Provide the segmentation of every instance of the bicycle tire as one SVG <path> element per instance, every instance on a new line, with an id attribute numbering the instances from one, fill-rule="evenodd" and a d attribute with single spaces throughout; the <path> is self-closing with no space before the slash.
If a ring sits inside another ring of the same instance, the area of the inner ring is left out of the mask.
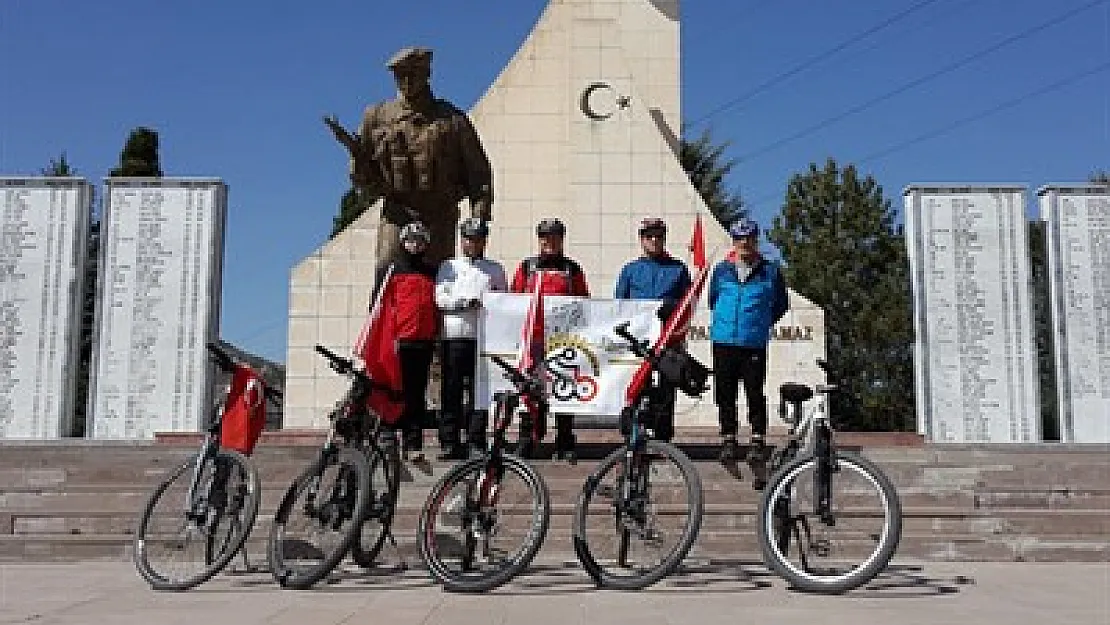
<path id="1" fill-rule="evenodd" d="M 332 454 L 315 462 L 299 475 L 285 494 L 276 512 L 269 536 L 268 553 L 271 573 L 282 588 L 301 590 L 309 589 L 329 574 L 349 552 L 351 545 L 357 538 L 368 503 L 369 467 L 366 454 L 358 448 L 341 447 Z M 339 545 L 329 553 L 320 564 L 300 575 L 285 565 L 279 538 L 279 534 L 287 521 L 298 494 L 313 478 L 321 474 L 326 467 L 327 460 L 346 467 L 345 471 L 353 471 L 356 482 L 356 491 L 349 528 L 342 533 Z"/>
<path id="2" fill-rule="evenodd" d="M 257 515 L 260 498 L 260 484 L 256 468 L 241 454 L 233 450 L 221 449 L 204 464 L 222 461 L 240 469 L 247 490 L 244 501 L 245 520 L 238 530 L 229 535 L 218 553 L 212 554 L 212 536 L 207 536 L 205 544 L 205 567 L 200 573 L 183 580 L 170 580 L 155 570 L 148 558 L 148 532 L 156 505 L 172 484 L 198 462 L 199 454 L 195 454 L 180 465 L 164 479 L 148 498 L 133 540 L 132 559 L 138 571 L 154 590 L 165 591 L 182 591 L 191 589 L 209 580 L 226 566 L 247 540 Z M 198 467 L 198 473 L 202 471 L 203 467 Z"/>
<path id="3" fill-rule="evenodd" d="M 676 546 L 659 564 L 640 575 L 632 577 L 612 576 L 605 571 L 590 550 L 586 533 L 588 505 L 602 477 L 618 463 L 622 461 L 628 449 L 627 445 L 620 447 L 604 459 L 586 481 L 576 502 L 573 524 L 573 541 L 576 554 L 581 564 L 598 587 L 622 590 L 639 590 L 649 587 L 675 571 L 693 546 L 700 528 L 704 512 L 703 494 L 700 477 L 692 462 L 683 452 L 673 445 L 664 441 L 647 440 L 645 453 L 658 454 L 668 457 L 679 468 L 685 481 L 690 510 L 688 519 L 682 535 Z M 621 550 L 627 552 L 627 538 L 622 529 Z"/>
<path id="4" fill-rule="evenodd" d="M 783 557 L 776 530 L 782 531 L 773 504 L 784 481 L 791 480 L 806 466 L 817 462 L 815 455 L 796 459 L 783 467 L 773 475 L 764 491 L 759 508 L 758 535 L 764 562 L 777 574 L 795 588 L 808 592 L 826 594 L 840 594 L 857 588 L 869 582 L 886 567 L 896 551 L 902 532 L 902 511 L 899 497 L 891 481 L 873 462 L 859 455 L 836 452 L 836 461 L 843 464 L 854 465 L 876 486 L 888 510 L 878 548 L 872 553 L 865 565 L 846 575 L 835 576 L 827 579 L 800 571 Z"/>
<path id="5" fill-rule="evenodd" d="M 436 544 L 435 525 L 432 518 L 452 486 L 458 483 L 469 473 L 484 471 L 487 458 L 477 458 L 457 465 L 447 472 L 431 490 L 421 512 L 418 529 L 420 555 L 432 576 L 447 591 L 463 593 L 477 593 L 486 592 L 505 584 L 529 566 L 543 544 L 550 524 L 550 495 L 545 481 L 534 467 L 516 456 L 505 454 L 501 456 L 507 470 L 515 473 L 524 480 L 533 495 L 533 518 L 538 517 L 529 528 L 525 542 L 508 565 L 494 570 L 490 574 L 479 577 L 454 575 L 447 565 L 439 559 Z"/>
<path id="6" fill-rule="evenodd" d="M 380 448 L 375 447 L 367 450 L 369 471 L 369 492 L 377 499 L 377 494 L 374 490 L 376 473 L 381 473 L 386 484 L 384 509 L 375 535 L 369 541 L 363 531 L 370 516 L 371 508 L 377 503 L 370 500 L 366 517 L 360 525 L 356 537 L 351 546 L 350 556 L 361 567 L 367 569 L 374 565 L 388 535 L 395 512 L 399 487 L 400 460 L 396 453 L 390 454 Z"/>

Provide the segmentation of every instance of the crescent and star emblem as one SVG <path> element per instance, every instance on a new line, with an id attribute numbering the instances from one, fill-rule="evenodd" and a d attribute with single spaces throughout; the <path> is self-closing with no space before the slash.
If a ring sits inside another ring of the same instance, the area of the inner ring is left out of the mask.
<path id="1" fill-rule="evenodd" d="M 592 120 L 601 121 L 610 118 L 615 112 L 612 108 L 612 104 L 606 107 L 604 99 L 599 102 L 593 96 L 601 90 L 614 91 L 612 86 L 604 82 L 592 82 L 583 91 L 580 98 L 580 108 L 583 114 Z M 611 100 L 619 110 L 626 109 L 631 105 L 629 96 L 620 95 Z M 601 111 L 597 105 L 601 104 Z"/>

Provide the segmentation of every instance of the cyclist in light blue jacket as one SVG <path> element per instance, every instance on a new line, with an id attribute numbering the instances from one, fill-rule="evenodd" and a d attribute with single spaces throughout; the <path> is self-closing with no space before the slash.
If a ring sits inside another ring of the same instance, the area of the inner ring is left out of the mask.
<path id="1" fill-rule="evenodd" d="M 752 485 L 761 490 L 766 476 L 760 473 L 766 461 L 765 437 L 767 426 L 766 398 L 763 391 L 767 369 L 767 350 L 772 328 L 783 316 L 789 308 L 787 289 L 778 264 L 762 256 L 758 250 L 759 229 L 757 223 L 745 218 L 731 224 L 729 231 L 735 245 L 725 259 L 717 263 L 710 278 L 708 300 L 712 313 L 710 332 L 713 360 L 715 400 L 718 406 L 722 441 L 720 460 L 725 463 L 736 461 L 738 455 L 737 434 L 738 430 L 737 397 L 738 385 L 742 381 L 748 406 L 752 437 L 747 459 L 757 476 Z"/>

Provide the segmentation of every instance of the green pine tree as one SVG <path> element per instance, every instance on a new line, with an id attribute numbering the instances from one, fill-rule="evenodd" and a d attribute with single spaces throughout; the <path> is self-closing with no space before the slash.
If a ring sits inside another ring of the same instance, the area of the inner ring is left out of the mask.
<path id="1" fill-rule="evenodd" d="M 913 334 L 908 254 L 902 228 L 896 222 L 896 213 L 871 175 L 862 179 L 852 164 L 841 168 L 830 158 L 822 169 L 812 163 L 807 173 L 795 175 L 789 181 L 781 214 L 775 217 L 768 237 L 782 253 L 786 283 L 824 309 L 830 381 L 841 385 L 842 392 L 832 394 L 832 410 L 839 419 L 837 426 L 847 430 L 878 431 L 913 430 L 915 423 L 913 383 Z"/>
<path id="2" fill-rule="evenodd" d="M 329 238 L 333 238 L 343 231 L 377 201 L 378 197 L 372 197 L 364 191 L 353 186 L 342 197 L 338 215 L 333 218 L 333 228 Z"/>
<path id="3" fill-rule="evenodd" d="M 65 151 L 63 151 L 58 159 L 51 159 L 47 167 L 40 169 L 40 175 L 51 177 L 68 177 L 77 175 L 77 171 L 70 165 Z"/>
<path id="4" fill-rule="evenodd" d="M 724 160 L 724 152 L 729 146 L 730 142 L 715 143 L 710 132 L 707 128 L 697 139 L 690 140 L 684 137 L 680 140 L 679 153 L 680 164 L 703 199 L 710 211 L 721 226 L 726 229 L 731 222 L 738 218 L 746 216 L 748 212 L 740 194 L 729 190 L 725 183 L 725 179 L 732 170 L 736 163 L 734 159 Z"/>
<path id="5" fill-rule="evenodd" d="M 138 127 L 131 131 L 121 152 L 118 166 L 110 171 L 109 177 L 162 177 L 163 173 L 160 166 L 158 133 L 150 128 Z"/>

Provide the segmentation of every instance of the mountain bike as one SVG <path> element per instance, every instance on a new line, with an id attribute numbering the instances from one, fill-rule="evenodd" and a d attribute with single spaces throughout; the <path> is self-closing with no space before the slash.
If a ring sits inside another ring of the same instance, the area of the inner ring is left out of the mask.
<path id="1" fill-rule="evenodd" d="M 492 413 L 494 417 L 492 441 L 484 455 L 458 464 L 444 475 L 432 489 L 421 511 L 418 534 L 420 553 L 432 576 L 448 590 L 459 592 L 484 592 L 502 585 L 527 568 L 540 548 L 548 530 L 550 518 L 550 499 L 548 489 L 540 473 L 523 460 L 505 451 L 508 445 L 506 432 L 523 399 L 530 409 L 546 401 L 543 377 L 523 374 L 495 354 L 490 359 L 502 368 L 516 391 L 495 393 Z M 519 503 L 508 503 L 510 496 L 520 497 Z"/>
<path id="2" fill-rule="evenodd" d="M 142 577 L 156 590 L 184 591 L 208 581 L 228 564 L 237 552 L 242 551 L 246 561 L 244 545 L 251 531 L 259 508 L 260 488 L 257 470 L 244 454 L 224 446 L 221 436 L 225 413 L 233 400 L 230 383 L 221 400 L 213 405 L 211 417 L 199 450 L 170 473 L 151 494 L 143 510 L 133 542 L 133 561 Z M 222 371 L 234 375 L 238 369 L 255 383 L 242 390 L 252 408 L 260 406 L 264 398 L 280 403 L 281 393 L 264 385 L 261 376 L 245 365 L 239 364 L 217 344 L 209 343 L 207 347 L 213 360 Z M 177 561 L 177 565 L 161 561 L 163 557 Z M 253 438 L 262 430 L 260 422 Z"/>
<path id="3" fill-rule="evenodd" d="M 761 497 L 758 528 L 760 546 L 765 562 L 777 573 L 798 589 L 821 593 L 840 593 L 865 585 L 885 568 L 895 552 L 901 536 L 902 512 L 899 496 L 890 480 L 875 464 L 859 455 L 837 450 L 834 439 L 833 418 L 829 409 L 828 396 L 838 388 L 834 385 L 817 385 L 815 389 L 801 384 L 787 383 L 780 386 L 780 415 L 790 426 L 787 443 L 772 454 L 769 469 L 773 473 Z M 832 532 L 838 529 L 846 531 L 843 537 L 833 537 Z M 827 363 L 818 359 L 817 364 L 828 374 Z M 807 411 L 803 411 L 803 403 L 816 399 Z"/>
<path id="4" fill-rule="evenodd" d="M 328 415 L 330 425 L 325 441 L 316 459 L 294 480 L 278 506 L 270 533 L 268 550 L 271 573 L 283 588 L 308 589 L 327 576 L 349 552 L 358 563 L 367 566 L 372 562 L 387 535 L 395 506 L 397 477 L 388 444 L 379 444 L 379 439 L 393 439 L 378 415 L 368 408 L 367 401 L 373 389 L 391 390 L 373 381 L 350 360 L 339 356 L 322 346 L 316 344 L 315 351 L 326 358 L 334 371 L 349 378 L 352 385 Z M 373 488 L 376 483 L 385 486 L 380 493 Z M 368 527 L 374 532 L 370 537 L 364 534 Z M 330 540 L 323 540 L 323 535 L 330 535 Z"/>
<path id="5" fill-rule="evenodd" d="M 700 528 L 703 514 L 703 497 L 701 480 L 692 462 L 681 450 L 669 443 L 651 439 L 648 428 L 659 403 L 656 397 L 659 387 L 658 382 L 645 386 L 622 415 L 623 444 L 602 461 L 586 481 L 576 503 L 573 522 L 573 542 L 578 558 L 598 587 L 631 590 L 644 589 L 673 572 L 689 552 Z M 686 353 L 668 346 L 658 353 L 629 333 L 626 321 L 615 328 L 615 333 L 629 344 L 633 353 L 650 364 L 652 378 L 662 377 L 691 396 L 699 396 L 707 390 L 706 381 L 709 371 Z M 599 513 L 596 519 L 589 517 L 591 511 Z"/>

